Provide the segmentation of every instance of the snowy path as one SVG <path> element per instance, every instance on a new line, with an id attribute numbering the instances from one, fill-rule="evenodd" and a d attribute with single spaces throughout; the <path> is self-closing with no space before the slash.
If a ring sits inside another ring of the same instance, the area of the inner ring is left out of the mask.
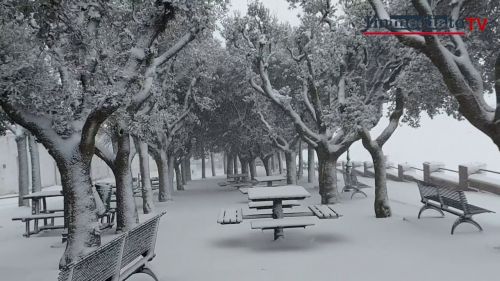
<path id="1" fill-rule="evenodd" d="M 237 191 L 217 186 L 218 178 L 191 182 L 183 192 L 177 192 L 173 202 L 156 204 L 159 209 L 167 208 L 168 214 L 162 219 L 156 248 L 157 256 L 151 265 L 162 281 L 212 281 L 227 280 L 250 281 L 286 280 L 290 281 L 371 280 L 422 280 L 422 275 L 427 280 L 496 280 L 498 276 L 497 266 L 500 260 L 500 197 L 486 194 L 467 193 L 471 203 L 493 210 L 498 214 L 479 215 L 475 217 L 485 230 L 482 234 L 469 225 L 461 225 L 452 237 L 449 232 L 455 217 L 448 214 L 445 219 L 429 217 L 436 215 L 430 210 L 422 220 L 415 219 L 420 205 L 416 184 L 389 182 L 391 200 L 394 216 L 388 219 L 374 219 L 373 214 L 373 189 L 368 190 L 369 197 L 350 200 L 347 195 L 335 209 L 344 216 L 338 220 L 322 220 L 315 226 L 305 229 L 290 229 L 285 231 L 285 240 L 276 242 L 272 240 L 272 232 L 251 231 L 248 220 L 239 225 L 217 225 L 216 220 L 220 208 L 246 206 L 246 196 Z M 64 249 L 49 247 L 57 244 L 60 239 L 60 232 L 52 231 L 28 239 L 22 238 L 23 224 L 9 221 L 13 215 L 27 213 L 28 209 L 20 209 L 7 199 L 0 202 L 0 279 L 9 281 L 36 280 L 56 280 L 58 259 Z M 320 202 L 316 189 L 307 188 L 314 196 L 305 200 L 310 203 Z M 129 280 L 150 280 L 140 276 Z M 366 183 L 372 184 L 372 179 L 360 179 Z M 108 232 L 104 238 L 108 240 L 112 233 Z"/>

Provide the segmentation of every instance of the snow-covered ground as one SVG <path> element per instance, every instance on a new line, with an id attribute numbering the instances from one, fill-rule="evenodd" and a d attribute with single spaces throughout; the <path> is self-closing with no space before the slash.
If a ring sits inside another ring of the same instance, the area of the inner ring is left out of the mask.
<path id="1" fill-rule="evenodd" d="M 373 189 L 367 190 L 368 198 L 356 198 L 351 201 L 346 193 L 343 201 L 334 208 L 344 216 L 337 220 L 321 220 L 315 226 L 304 229 L 285 230 L 285 240 L 276 242 L 272 240 L 272 232 L 251 230 L 248 220 L 239 225 L 218 225 L 216 221 L 219 210 L 225 207 L 245 207 L 247 203 L 246 197 L 236 190 L 218 186 L 221 177 L 191 181 L 185 191 L 176 193 L 174 201 L 156 204 L 158 209 L 167 209 L 167 214 L 161 222 L 156 249 L 157 255 L 151 265 L 162 281 L 213 281 L 227 280 L 250 281 L 282 280 L 295 281 L 312 280 L 316 281 L 331 280 L 398 280 L 497 280 L 500 257 L 500 197 L 482 193 L 468 193 L 469 202 L 498 212 L 494 214 L 477 215 L 476 220 L 485 228 L 483 233 L 466 224 L 460 226 L 452 237 L 449 232 L 456 217 L 448 214 L 443 218 L 438 218 L 436 213 L 427 210 L 419 221 L 416 216 L 420 207 L 418 190 L 415 184 L 388 181 L 393 215 L 390 219 L 376 219 L 373 215 Z M 19 222 L 12 222 L 10 217 L 30 213 L 29 208 L 17 208 L 15 199 L 0 199 L 0 280 L 13 281 L 56 280 L 58 260 L 64 250 L 60 244 L 60 231 L 50 231 L 27 239 L 22 237 L 24 226 Z M 316 187 L 307 186 L 313 196 L 305 201 L 311 204 L 320 202 Z M 57 199 L 49 201 L 49 206 L 57 207 L 61 202 Z M 136 276 L 128 280 L 151 280 L 144 276 Z M 107 241 L 113 234 L 110 230 L 103 235 Z M 372 184 L 372 180 L 361 178 L 363 182 Z"/>

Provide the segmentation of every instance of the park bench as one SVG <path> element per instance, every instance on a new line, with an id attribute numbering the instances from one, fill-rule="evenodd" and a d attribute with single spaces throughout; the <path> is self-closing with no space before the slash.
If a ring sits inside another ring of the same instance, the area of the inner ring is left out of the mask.
<path id="1" fill-rule="evenodd" d="M 477 222 L 472 219 L 472 216 L 483 213 L 492 213 L 492 211 L 473 205 L 469 204 L 465 195 L 464 191 L 444 187 L 440 187 L 426 183 L 422 181 L 417 181 L 418 186 L 421 197 L 421 201 L 424 205 L 419 211 L 418 216 L 419 220 L 424 210 L 431 209 L 436 210 L 444 217 L 443 211 L 459 216 L 452 226 L 451 232 L 452 236 L 456 227 L 462 223 L 469 223 L 477 227 L 482 232 L 482 227 Z"/>
<path id="2" fill-rule="evenodd" d="M 315 218 L 311 217 L 285 217 L 287 218 L 273 219 L 263 219 L 256 221 L 251 221 L 251 229 L 259 229 L 264 230 L 280 228 L 304 228 L 308 226 L 312 226 L 315 225 Z"/>
<path id="3" fill-rule="evenodd" d="M 248 207 L 252 209 L 272 209 L 273 207 L 273 202 L 271 201 L 253 201 L 248 203 Z M 298 200 L 284 200 L 282 203 L 282 207 L 285 208 L 290 208 L 295 206 L 299 206 L 300 204 Z"/>
<path id="4" fill-rule="evenodd" d="M 367 185 L 359 182 L 355 173 L 353 169 L 349 174 L 348 174 L 344 168 L 342 171 L 342 173 L 344 181 L 344 187 L 342 191 L 342 192 L 346 192 L 352 190 L 354 191 L 351 195 L 351 199 L 353 198 L 355 194 L 363 194 L 367 198 L 367 194 L 360 189 L 367 188 L 371 187 Z"/>
<path id="5" fill-rule="evenodd" d="M 242 214 L 242 210 L 239 208 L 228 208 L 226 209 L 222 209 L 219 214 L 217 222 L 220 224 L 238 224 L 242 222 L 243 218 Z"/>
<path id="6" fill-rule="evenodd" d="M 137 273 L 144 273 L 150 275 L 154 280 L 158 280 L 155 274 L 147 267 L 147 263 L 155 257 L 154 251 L 160 217 L 166 213 L 161 213 L 125 233 L 121 234 L 110 242 L 103 245 L 79 259 L 62 268 L 59 274 L 58 281 L 122 281 Z"/>
<path id="7" fill-rule="evenodd" d="M 64 213 L 60 212 L 55 212 L 53 213 L 44 213 L 24 216 L 22 217 L 15 217 L 11 219 L 14 221 L 20 221 L 24 223 L 26 228 L 25 233 L 22 235 L 25 237 L 29 237 L 33 234 L 37 234 L 43 230 L 54 229 L 60 229 L 64 228 L 64 225 L 55 225 L 54 222 L 55 218 L 64 218 Z M 44 225 L 40 227 L 39 222 L 40 220 L 44 220 Z M 31 223 L 33 220 L 33 230 L 31 230 Z M 50 223 L 47 223 L 47 219 L 51 221 Z"/>

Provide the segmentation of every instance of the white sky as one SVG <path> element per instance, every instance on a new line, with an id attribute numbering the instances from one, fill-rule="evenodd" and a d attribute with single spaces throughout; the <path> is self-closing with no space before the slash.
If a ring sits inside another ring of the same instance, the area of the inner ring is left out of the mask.
<path id="1" fill-rule="evenodd" d="M 384 147 L 384 151 L 388 158 L 396 164 L 407 162 L 421 168 L 422 163 L 426 161 L 436 161 L 445 163 L 448 168 L 457 169 L 459 164 L 474 162 L 482 162 L 487 164 L 488 168 L 500 171 L 500 152 L 488 137 L 475 128 L 467 121 L 457 121 L 445 115 L 439 116 L 432 121 L 424 112 L 420 128 L 414 129 L 406 125 L 400 126 Z M 262 3 L 266 6 L 282 21 L 287 21 L 296 26 L 300 22 L 297 17 L 298 11 L 289 11 L 286 0 L 263 0 Z M 351 149 L 351 159 L 358 161 L 367 161 L 371 160 L 370 156 L 359 141 Z M 243 15 L 246 11 L 247 0 L 231 0 L 230 11 L 239 10 Z M 388 120 L 383 120 L 371 133 L 376 137 L 387 124 Z M 490 94 L 487 98 L 489 103 L 495 105 L 495 96 Z"/>

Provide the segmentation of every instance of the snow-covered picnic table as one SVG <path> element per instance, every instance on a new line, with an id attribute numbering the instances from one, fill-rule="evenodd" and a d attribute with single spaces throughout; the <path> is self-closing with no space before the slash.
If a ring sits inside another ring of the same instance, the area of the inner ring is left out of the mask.
<path id="1" fill-rule="evenodd" d="M 271 187 L 273 184 L 273 182 L 280 182 L 285 180 L 287 179 L 283 176 L 279 175 L 274 175 L 276 176 L 267 176 L 255 177 L 254 179 L 260 183 L 266 182 L 267 184 L 267 186 Z"/>
<path id="2" fill-rule="evenodd" d="M 24 196 L 23 198 L 26 199 L 31 199 L 32 203 L 32 213 L 33 215 L 43 213 L 45 213 L 49 211 L 47 207 L 46 198 L 53 197 L 62 197 L 63 195 L 61 190 L 55 190 L 53 191 L 41 191 L 32 193 Z"/>
<path id="3" fill-rule="evenodd" d="M 245 181 L 248 177 L 249 176 L 245 173 L 241 173 L 243 174 L 233 174 L 229 175 L 229 173 L 227 176 L 228 180 L 234 181 L 236 182 Z"/>
<path id="4" fill-rule="evenodd" d="M 291 218 L 284 218 L 283 209 L 283 200 L 302 200 L 312 195 L 301 186 L 293 185 L 285 185 L 287 186 L 271 187 L 254 187 L 248 191 L 248 199 L 254 202 L 267 201 L 273 201 L 272 212 L 272 219 L 268 219 L 259 221 L 255 221 L 251 223 L 252 229 L 274 229 L 274 239 L 276 240 L 284 237 L 283 229 L 285 228 L 310 226 L 314 224 L 313 218 L 309 217 Z"/>

